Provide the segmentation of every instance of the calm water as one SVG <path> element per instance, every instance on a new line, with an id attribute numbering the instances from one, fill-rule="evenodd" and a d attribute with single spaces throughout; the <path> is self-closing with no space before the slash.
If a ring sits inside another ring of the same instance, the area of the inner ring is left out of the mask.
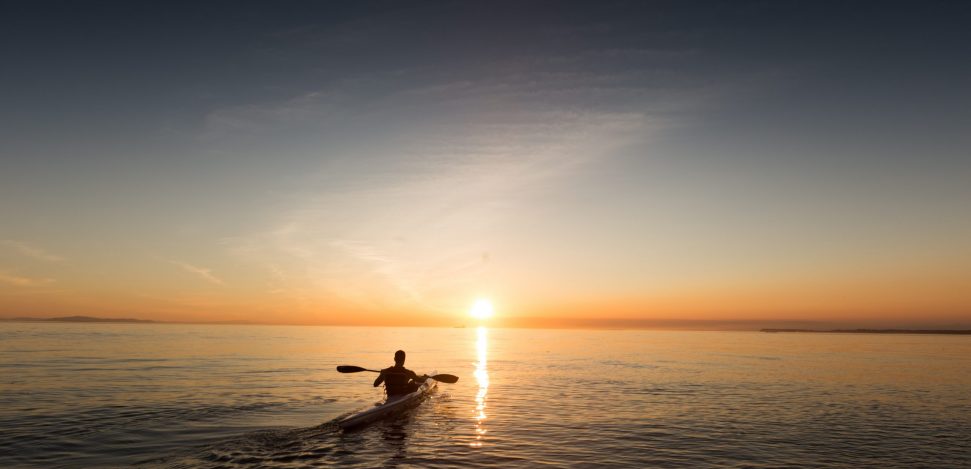
<path id="1" fill-rule="evenodd" d="M 811 466 L 816 467 L 971 467 L 971 337 L 903 335 L 782 334 L 703 332 L 378 328 L 0 323 L 0 467 L 42 467 L 143 466 L 147 467 L 342 466 L 510 467 L 514 466 L 743 467 Z M 442 384 L 429 400 L 397 419 L 347 433 L 338 430 L 334 420 L 381 400 L 381 391 L 372 387 L 373 373 L 339 374 L 333 370 L 340 363 L 376 368 L 389 365 L 396 348 L 407 349 L 410 369 L 460 375 L 458 384 Z"/>

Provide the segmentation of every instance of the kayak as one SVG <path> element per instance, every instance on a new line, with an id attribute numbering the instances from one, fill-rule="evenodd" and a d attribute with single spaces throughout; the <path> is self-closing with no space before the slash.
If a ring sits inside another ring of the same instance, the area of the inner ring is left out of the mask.
<path id="1" fill-rule="evenodd" d="M 338 422 L 339 428 L 346 429 L 356 427 L 371 423 L 398 414 L 402 411 L 416 405 L 429 393 L 436 387 L 437 383 L 435 380 L 429 378 L 422 383 L 416 391 L 410 393 L 387 398 L 385 402 L 378 404 L 371 408 L 349 416 Z M 432 372 L 428 376 L 434 376 L 437 372 Z"/>

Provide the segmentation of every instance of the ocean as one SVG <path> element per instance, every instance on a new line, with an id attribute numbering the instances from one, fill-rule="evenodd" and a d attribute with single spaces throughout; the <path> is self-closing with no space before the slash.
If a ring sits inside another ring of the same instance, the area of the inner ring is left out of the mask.
<path id="1" fill-rule="evenodd" d="M 955 336 L 617 330 L 565 330 L 473 328 L 382 328 L 222 325 L 34 323 L 0 322 L 0 467 L 472 467 L 971 467 L 971 336 Z M 343 364 L 374 368 L 388 367 L 397 348 L 408 351 L 406 366 L 420 373 L 448 373 L 461 377 L 456 384 L 442 384 L 425 402 L 397 417 L 354 431 L 341 431 L 334 422 L 382 400 L 382 390 L 372 387 L 373 373 L 340 374 L 334 368 Z"/>

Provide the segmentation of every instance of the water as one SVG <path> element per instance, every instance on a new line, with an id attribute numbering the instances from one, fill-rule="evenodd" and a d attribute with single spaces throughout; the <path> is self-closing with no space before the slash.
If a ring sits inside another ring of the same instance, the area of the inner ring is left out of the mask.
<path id="1" fill-rule="evenodd" d="M 948 336 L 819 334 L 766 334 L 754 332 L 703 332 L 167 325 L 0 323 L 0 467 L 293 467 L 324 466 L 515 467 L 519 466 L 730 467 L 812 466 L 817 467 L 971 467 L 971 338 Z M 437 371 L 461 376 L 458 384 L 442 384 L 428 400 L 398 418 L 351 432 L 340 432 L 334 421 L 381 400 L 381 391 L 372 387 L 373 373 L 340 374 L 333 370 L 340 363 L 376 368 L 389 365 L 396 348 L 408 350 L 407 366 L 419 372 Z"/>

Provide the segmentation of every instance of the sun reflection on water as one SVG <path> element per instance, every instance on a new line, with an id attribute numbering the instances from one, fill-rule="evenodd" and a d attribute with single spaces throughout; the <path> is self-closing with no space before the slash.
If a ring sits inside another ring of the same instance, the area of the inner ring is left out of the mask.
<path id="1" fill-rule="evenodd" d="M 475 400 L 476 402 L 474 414 L 475 422 L 475 440 L 469 445 L 473 447 L 481 447 L 486 430 L 483 423 L 487 417 L 485 413 L 486 403 L 486 397 L 489 385 L 489 377 L 487 369 L 487 328 L 483 326 L 477 327 L 477 338 L 476 342 L 477 356 L 477 360 L 474 376 L 478 385 L 478 389 Z"/>

